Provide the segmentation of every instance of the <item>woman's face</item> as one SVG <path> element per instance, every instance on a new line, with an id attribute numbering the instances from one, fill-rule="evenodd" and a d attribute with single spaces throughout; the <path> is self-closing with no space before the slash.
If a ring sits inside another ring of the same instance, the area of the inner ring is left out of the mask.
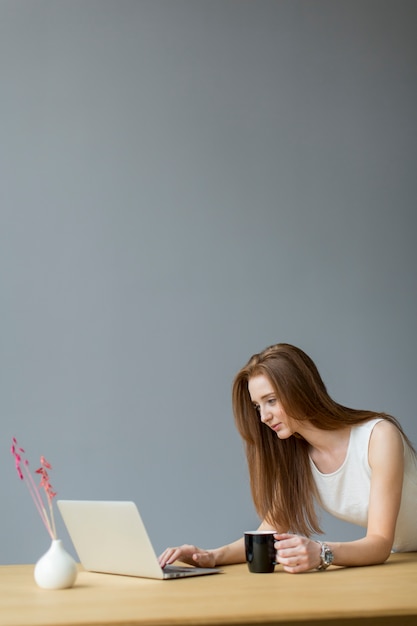
<path id="1" fill-rule="evenodd" d="M 260 417 L 261 421 L 274 431 L 280 439 L 284 439 L 288 438 L 297 432 L 296 421 L 287 415 L 284 410 L 269 379 L 264 375 L 260 374 L 249 379 L 248 384 L 248 389 L 252 402 Z"/>

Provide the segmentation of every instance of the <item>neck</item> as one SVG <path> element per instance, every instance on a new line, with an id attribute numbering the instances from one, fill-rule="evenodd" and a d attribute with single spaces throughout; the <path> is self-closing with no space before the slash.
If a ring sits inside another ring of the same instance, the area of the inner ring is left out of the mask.
<path id="1" fill-rule="evenodd" d="M 345 446 L 347 440 L 349 439 L 350 431 L 350 427 L 342 427 L 336 430 L 325 430 L 317 428 L 310 424 L 304 424 L 298 429 L 297 433 L 306 440 L 310 447 L 310 453 L 316 452 L 320 454 L 329 454 L 338 450 L 340 446 Z"/>

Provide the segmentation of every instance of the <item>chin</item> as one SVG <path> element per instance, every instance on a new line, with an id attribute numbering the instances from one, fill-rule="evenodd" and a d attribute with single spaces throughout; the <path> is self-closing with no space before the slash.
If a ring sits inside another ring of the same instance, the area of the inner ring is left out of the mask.
<path id="1" fill-rule="evenodd" d="M 294 433 L 290 432 L 283 430 L 285 431 L 279 431 L 276 433 L 278 438 L 281 439 L 286 439 L 290 438 L 293 434 Z"/>

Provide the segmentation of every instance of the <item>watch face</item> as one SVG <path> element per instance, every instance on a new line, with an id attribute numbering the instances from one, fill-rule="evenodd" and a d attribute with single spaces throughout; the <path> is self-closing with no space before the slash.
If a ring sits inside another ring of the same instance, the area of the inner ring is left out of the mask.
<path id="1" fill-rule="evenodd" d="M 324 561 L 326 565 L 330 565 L 333 561 L 333 555 L 332 551 L 328 548 L 326 548 L 324 552 Z"/>
<path id="2" fill-rule="evenodd" d="M 321 543 L 321 551 L 320 556 L 321 562 L 317 569 L 322 571 L 326 569 L 333 563 L 334 557 L 333 553 L 329 546 L 325 543 Z"/>

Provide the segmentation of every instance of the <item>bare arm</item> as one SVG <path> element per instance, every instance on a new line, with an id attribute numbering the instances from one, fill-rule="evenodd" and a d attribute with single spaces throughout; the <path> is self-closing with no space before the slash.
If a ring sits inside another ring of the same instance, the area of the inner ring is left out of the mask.
<path id="1" fill-rule="evenodd" d="M 232 543 L 216 549 L 212 551 L 215 557 L 215 561 L 216 565 L 225 565 L 246 562 L 244 539 L 243 537 Z M 276 530 L 276 528 L 271 526 L 264 521 L 263 521 L 257 530 Z"/>
<path id="2" fill-rule="evenodd" d="M 160 555 L 159 560 L 161 567 L 179 560 L 185 563 L 201 567 L 211 567 L 241 563 L 246 561 L 245 553 L 244 538 L 242 537 L 234 542 L 211 550 L 207 550 L 201 549 L 193 545 L 185 545 L 173 548 L 168 548 Z M 264 522 L 258 528 L 264 530 L 276 530 Z"/>
<path id="3" fill-rule="evenodd" d="M 400 506 L 402 489 L 404 466 L 404 446 L 401 435 L 397 428 L 388 421 L 376 423 L 372 433 L 369 446 L 369 461 L 372 472 L 366 537 L 358 540 L 347 542 L 327 542 L 334 555 L 334 564 L 341 566 L 358 566 L 382 563 L 388 558 L 393 544 L 396 522 Z M 317 567 L 320 562 L 320 545 L 312 540 L 294 535 L 282 534 L 276 536 L 279 540 L 277 561 L 281 563 L 286 571 L 296 573 Z"/>
<path id="4" fill-rule="evenodd" d="M 208 550 L 200 548 L 194 545 L 185 544 L 181 546 L 166 549 L 159 557 L 159 562 L 162 568 L 178 560 L 188 564 L 200 567 L 212 567 L 244 562 L 245 560 L 245 551 L 243 538 L 234 542 L 215 549 Z"/>
<path id="5" fill-rule="evenodd" d="M 340 565 L 366 565 L 384 562 L 390 554 L 393 545 L 396 523 L 401 501 L 404 467 L 404 446 L 401 435 L 396 427 L 388 422 L 380 422 L 374 426 L 369 445 L 369 461 L 372 471 L 367 530 L 366 537 L 357 541 L 328 544 L 334 551 L 334 563 Z"/>

